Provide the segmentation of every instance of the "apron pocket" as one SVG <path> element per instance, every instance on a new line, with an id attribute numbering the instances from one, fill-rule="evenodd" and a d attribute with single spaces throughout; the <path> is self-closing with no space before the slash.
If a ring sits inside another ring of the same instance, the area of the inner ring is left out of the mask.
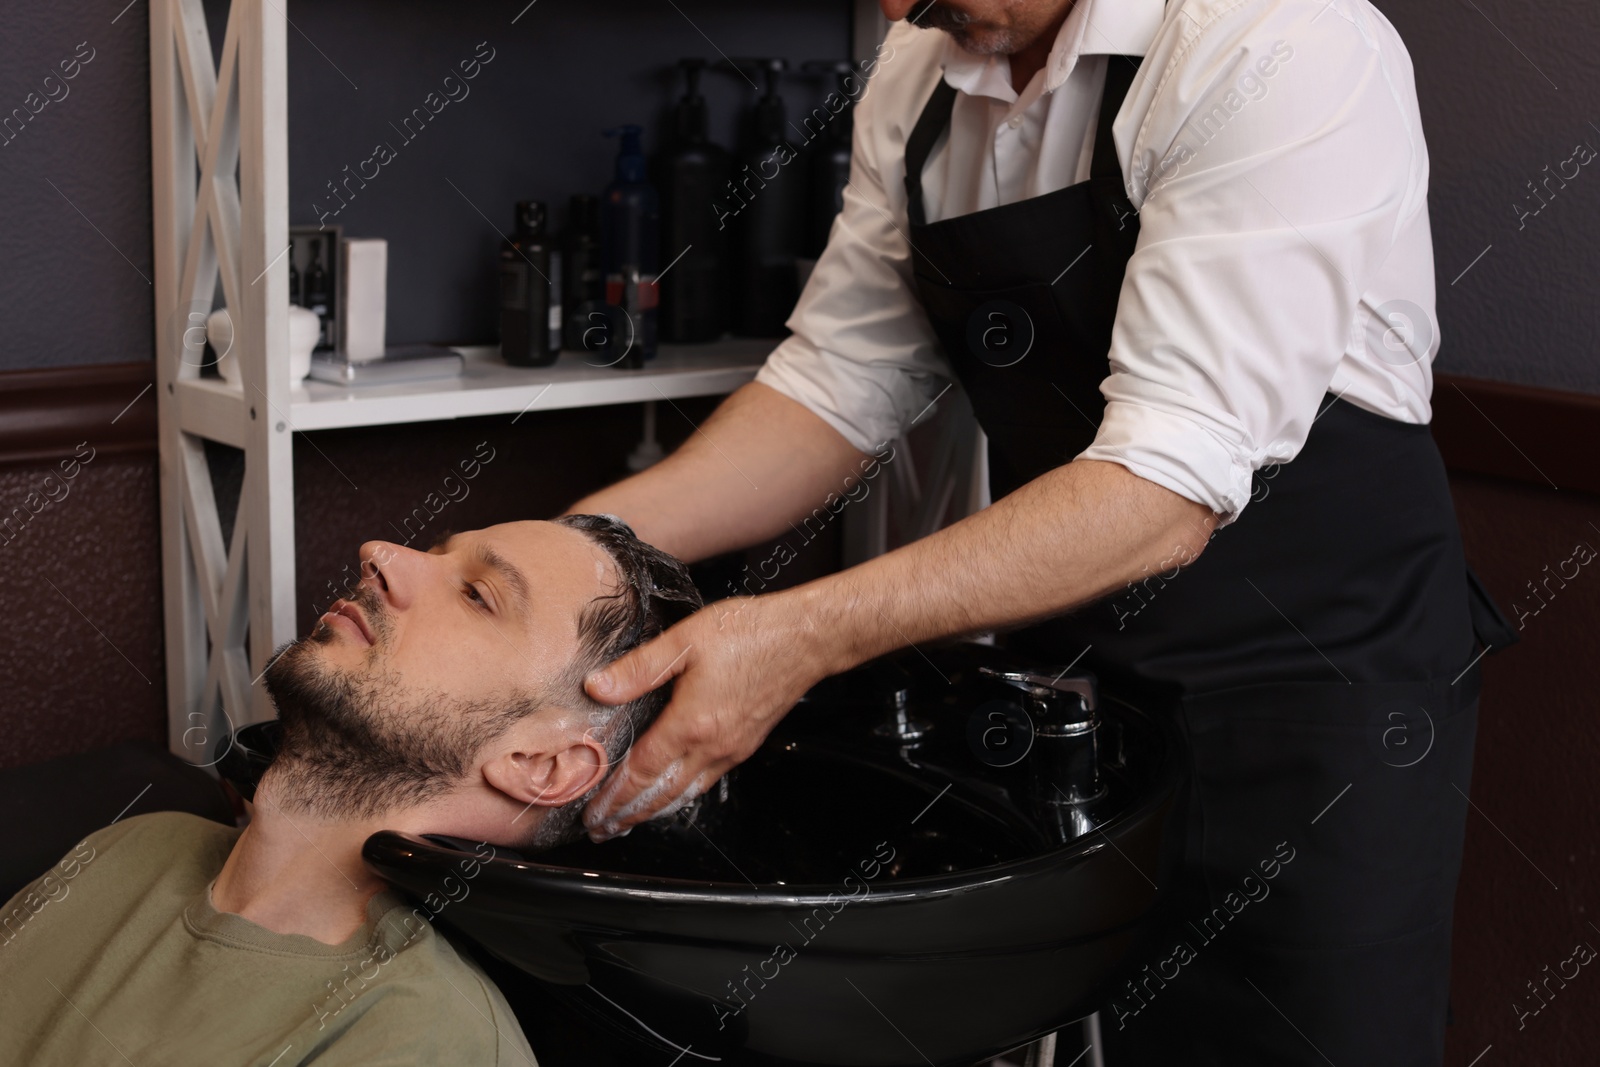
<path id="1" fill-rule="evenodd" d="M 1448 680 L 1373 684 L 1281 683 L 1236 688 L 1188 697 L 1182 705 L 1192 756 L 1191 801 L 1185 839 L 1187 865 L 1204 880 L 1203 919 L 1195 918 L 1196 934 L 1265 945 L 1309 948 L 1372 945 L 1406 936 L 1449 918 L 1461 857 L 1476 725 L 1477 673 L 1472 670 L 1452 686 Z"/>
<path id="2" fill-rule="evenodd" d="M 1476 573 L 1468 566 L 1466 570 L 1469 595 L 1469 610 L 1475 635 L 1484 648 L 1503 649 L 1520 641 L 1520 634 L 1512 626 Z"/>

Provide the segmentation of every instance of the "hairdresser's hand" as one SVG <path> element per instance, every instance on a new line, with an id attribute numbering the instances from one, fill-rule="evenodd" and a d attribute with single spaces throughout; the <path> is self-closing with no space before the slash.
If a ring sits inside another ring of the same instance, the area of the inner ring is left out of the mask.
<path id="1" fill-rule="evenodd" d="M 588 804 L 583 819 L 592 840 L 605 840 L 649 819 L 682 808 L 755 751 L 778 722 L 810 687 L 832 672 L 817 630 L 808 624 L 801 598 L 783 593 L 726 600 L 708 606 L 586 680 L 588 695 L 605 705 L 622 705 L 676 678 L 672 699 L 655 723 L 634 744 L 602 790 Z"/>

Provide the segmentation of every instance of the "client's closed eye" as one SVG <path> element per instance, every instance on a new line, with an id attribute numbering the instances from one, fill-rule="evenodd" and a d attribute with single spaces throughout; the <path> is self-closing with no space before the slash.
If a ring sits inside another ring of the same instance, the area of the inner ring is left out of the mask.
<path id="1" fill-rule="evenodd" d="M 489 611 L 493 611 L 492 606 L 484 596 L 479 591 L 476 585 L 469 583 L 465 583 L 463 587 L 463 595 L 470 601 L 474 603 L 484 610 Z"/>

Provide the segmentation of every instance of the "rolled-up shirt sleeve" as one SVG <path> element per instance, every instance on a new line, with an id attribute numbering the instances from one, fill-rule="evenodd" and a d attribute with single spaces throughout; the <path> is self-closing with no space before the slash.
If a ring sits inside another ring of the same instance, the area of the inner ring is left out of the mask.
<path id="1" fill-rule="evenodd" d="M 903 159 L 894 159 L 882 168 L 875 145 L 875 86 L 857 102 L 850 178 L 827 245 L 786 325 L 794 333 L 774 350 L 755 379 L 808 407 L 862 452 L 875 452 L 921 417 L 948 386 L 951 373 L 915 294 L 904 222 Z M 900 35 L 898 27 L 888 40 L 891 47 Z"/>
<path id="2" fill-rule="evenodd" d="M 1103 393 L 1108 403 L 1097 437 L 1081 458 L 1115 462 L 1233 521 L 1250 501 L 1252 473 L 1266 464 L 1290 461 L 1301 450 L 1354 338 L 1359 307 L 1403 228 L 1426 218 L 1426 151 L 1405 103 L 1412 91 L 1410 67 L 1379 47 L 1372 17 L 1331 5 L 1314 25 L 1320 6 L 1245 2 L 1202 25 L 1176 19 L 1163 28 L 1144 64 L 1115 130 L 1141 230 L 1120 294 Z M 1431 307 L 1432 290 L 1415 298 Z"/>

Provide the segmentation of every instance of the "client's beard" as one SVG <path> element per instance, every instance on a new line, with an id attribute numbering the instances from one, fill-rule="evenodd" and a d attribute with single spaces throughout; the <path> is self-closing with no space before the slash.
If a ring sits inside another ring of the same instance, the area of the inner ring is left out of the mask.
<path id="1" fill-rule="evenodd" d="M 331 632 L 321 625 L 312 634 L 286 647 L 274 659 L 263 676 L 281 721 L 282 740 L 270 770 L 280 786 L 272 794 L 282 808 L 331 820 L 365 819 L 432 800 L 449 792 L 466 776 L 472 758 L 530 707 L 487 709 L 435 694 L 407 693 L 396 675 L 376 672 L 360 682 L 317 661 L 314 647 L 331 641 Z M 376 597 L 350 597 L 359 604 L 380 641 L 387 628 Z"/>

